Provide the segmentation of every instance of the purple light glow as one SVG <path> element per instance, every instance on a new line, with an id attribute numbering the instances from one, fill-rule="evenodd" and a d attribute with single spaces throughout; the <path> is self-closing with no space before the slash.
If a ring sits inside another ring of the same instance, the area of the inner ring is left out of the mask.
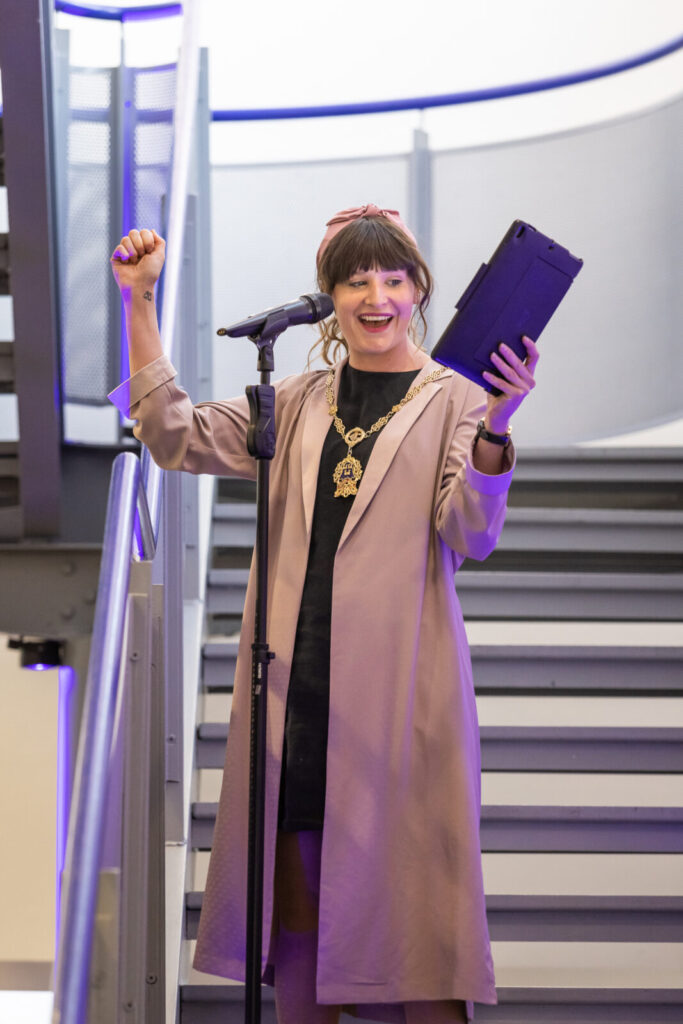
<path id="1" fill-rule="evenodd" d="M 26 669 L 32 671 L 43 671 L 52 670 L 56 667 L 54 664 L 38 663 L 34 663 L 28 665 L 22 666 Z"/>
<path id="2" fill-rule="evenodd" d="M 119 6 L 90 5 L 84 3 L 68 2 L 68 0 L 55 0 L 55 11 L 63 13 L 102 20 L 119 21 L 148 20 L 176 16 L 182 14 L 182 3 L 169 4 L 161 3 L 147 5 L 136 8 L 123 8 Z"/>
<path id="3" fill-rule="evenodd" d="M 61 918 L 61 901 L 62 879 L 65 863 L 71 796 L 71 767 L 73 698 L 75 694 L 76 673 L 72 667 L 65 666 L 58 668 L 59 678 L 57 739 L 56 846 L 56 939 L 58 944 Z"/>

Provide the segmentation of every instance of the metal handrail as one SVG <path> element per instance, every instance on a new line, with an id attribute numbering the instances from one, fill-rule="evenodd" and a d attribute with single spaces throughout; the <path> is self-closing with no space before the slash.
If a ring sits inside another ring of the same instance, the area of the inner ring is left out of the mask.
<path id="1" fill-rule="evenodd" d="M 635 68 L 662 58 L 683 48 L 683 34 L 657 47 L 639 54 L 596 67 L 547 78 L 455 93 L 364 102 L 281 108 L 249 109 L 225 109 L 212 111 L 212 120 L 217 122 L 292 119 L 358 115 L 427 109 L 500 99 L 552 90 L 603 78 Z"/>
<path id="2" fill-rule="evenodd" d="M 557 89 L 610 76 L 654 62 L 683 48 L 683 34 L 647 51 L 617 61 L 587 69 L 542 79 L 453 93 L 363 102 L 275 108 L 233 109 L 216 109 L 211 112 L 211 120 L 217 122 L 232 122 L 330 117 L 431 109 L 499 99 Z M 124 21 L 132 18 L 136 9 L 105 8 L 91 9 L 85 6 L 56 0 L 55 10 L 84 16 Z M 181 5 L 151 5 L 145 8 L 138 8 L 138 17 L 162 17 L 181 13 Z"/>
<path id="3" fill-rule="evenodd" d="M 364 102 L 280 108 L 240 109 L 219 109 L 211 112 L 212 120 L 217 122 L 314 118 L 418 110 L 480 102 L 551 90 L 598 79 L 633 69 L 662 58 L 683 48 L 683 34 L 639 54 L 590 68 L 542 79 L 453 93 Z M 113 7 L 92 7 L 86 4 L 55 0 L 56 11 L 92 18 L 123 21 L 172 16 L 182 13 L 182 4 L 156 3 L 133 8 Z"/>
<path id="4" fill-rule="evenodd" d="M 121 453 L 114 459 L 107 509 L 101 567 L 94 617 L 92 651 L 89 665 L 74 787 L 74 802 L 71 814 L 66 859 L 67 882 L 56 966 L 53 1023 L 80 1024 L 84 1019 L 88 995 L 88 981 L 99 874 L 105 826 L 102 810 L 106 801 L 109 765 L 117 702 L 136 510 L 140 505 L 147 525 L 149 518 L 139 459 L 132 453 Z M 142 531 L 145 559 L 154 556 L 154 538 L 146 525 Z"/>
<path id="5" fill-rule="evenodd" d="M 99 876 L 105 837 L 105 807 L 120 674 L 134 543 L 142 559 L 149 562 L 155 557 L 164 501 L 164 475 L 144 448 L 141 461 L 132 453 L 120 453 L 113 462 L 85 700 L 76 771 L 66 861 L 65 903 L 60 932 L 55 977 L 54 1024 L 82 1024 L 86 1016 Z M 170 356 L 173 347 L 186 211 L 189 169 L 187 137 L 192 129 L 198 75 L 197 16 L 189 9 L 183 23 L 183 35 L 178 71 L 178 99 L 175 110 L 173 167 L 171 176 L 168 230 L 170 257 L 167 262 L 161 321 L 163 351 Z M 173 600 L 182 600 L 182 587 L 175 581 Z M 169 558 L 181 565 L 181 550 L 174 550 Z M 165 535 L 167 553 L 171 538 Z"/>

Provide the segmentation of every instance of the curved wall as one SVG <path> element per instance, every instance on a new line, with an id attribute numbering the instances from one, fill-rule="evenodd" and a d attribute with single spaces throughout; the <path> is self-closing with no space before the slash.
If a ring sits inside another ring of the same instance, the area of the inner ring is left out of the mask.
<path id="1" fill-rule="evenodd" d="M 537 391 L 516 419 L 516 435 L 527 445 L 580 441 L 627 431 L 652 421 L 683 413 L 681 324 L 683 276 L 683 206 L 681 202 L 683 119 L 683 99 L 673 104 L 640 116 L 580 132 L 505 146 L 435 154 L 433 169 L 433 261 L 440 290 L 434 305 L 434 324 L 446 323 L 471 271 L 490 256 L 506 226 L 517 217 L 530 222 L 584 259 L 583 269 L 541 339 Z"/>
<path id="2" fill-rule="evenodd" d="M 508 224 L 517 217 L 529 221 L 583 258 L 586 264 L 542 339 L 537 391 L 515 420 L 517 441 L 529 445 L 573 443 L 619 433 L 683 414 L 680 383 L 683 378 L 683 352 L 680 344 L 683 216 L 681 194 L 683 98 L 647 113 L 580 131 L 528 141 L 432 154 L 432 265 L 438 285 L 431 316 L 431 344 L 452 315 L 453 305 L 481 262 L 488 260 Z M 216 327 L 314 288 L 313 261 L 325 220 L 341 207 L 372 201 L 404 211 L 408 209 L 410 161 L 408 156 L 213 168 L 214 315 Z M 253 345 L 242 339 L 217 344 L 215 396 L 234 394 L 255 378 Z M 276 377 L 302 369 L 315 330 L 298 328 L 285 333 L 276 346 Z"/>

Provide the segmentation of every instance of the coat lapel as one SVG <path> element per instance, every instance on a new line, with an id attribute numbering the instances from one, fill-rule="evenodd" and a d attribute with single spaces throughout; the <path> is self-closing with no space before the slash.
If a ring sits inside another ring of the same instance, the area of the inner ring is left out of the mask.
<path id="1" fill-rule="evenodd" d="M 443 368 L 443 376 L 425 386 L 422 391 L 396 414 L 382 430 L 370 456 L 339 542 L 337 551 L 342 547 L 364 514 L 390 466 L 394 457 L 407 433 L 442 387 L 453 375 L 453 371 Z M 431 359 L 420 372 L 414 382 L 413 386 L 419 385 L 423 379 L 440 366 Z"/>
<path id="2" fill-rule="evenodd" d="M 326 373 L 322 380 L 322 386 L 317 386 L 307 405 L 303 427 L 301 450 L 302 486 L 306 531 L 308 537 L 311 533 L 318 477 L 323 445 L 332 421 L 329 412 L 329 407 L 325 397 Z M 337 366 L 334 383 L 334 395 L 336 400 L 339 383 L 339 368 Z"/>

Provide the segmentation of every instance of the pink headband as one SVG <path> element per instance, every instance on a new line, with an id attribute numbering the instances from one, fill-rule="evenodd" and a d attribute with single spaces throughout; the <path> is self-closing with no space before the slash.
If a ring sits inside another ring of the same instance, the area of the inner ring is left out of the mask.
<path id="1" fill-rule="evenodd" d="M 408 238 L 417 248 L 416 239 L 401 219 L 398 211 L 378 208 L 375 204 L 368 204 L 364 206 L 346 209 L 334 215 L 327 223 L 327 230 L 323 238 L 317 253 L 317 261 L 319 261 L 330 240 L 351 222 L 364 217 L 384 217 L 394 223 Z"/>

